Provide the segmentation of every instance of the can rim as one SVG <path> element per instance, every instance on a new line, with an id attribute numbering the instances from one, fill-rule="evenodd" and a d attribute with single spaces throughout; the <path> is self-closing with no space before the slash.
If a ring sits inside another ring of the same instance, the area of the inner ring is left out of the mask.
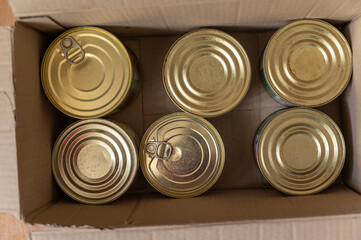
<path id="1" fill-rule="evenodd" d="M 131 82 L 133 76 L 132 63 L 128 51 L 121 41 L 114 35 L 108 31 L 101 28 L 89 26 L 85 26 L 83 27 L 76 27 L 68 30 L 64 32 L 54 39 L 49 46 L 46 51 L 42 59 L 41 68 L 41 80 L 42 86 L 46 95 L 50 101 L 58 110 L 67 115 L 74 118 L 81 119 L 89 119 L 101 117 L 105 116 L 111 113 L 116 109 L 117 109 L 122 102 L 126 97 L 130 90 Z M 46 86 L 45 77 L 45 66 L 46 64 L 45 59 L 48 58 L 50 52 L 59 41 L 60 39 L 69 34 L 75 32 L 82 30 L 90 30 L 99 32 L 105 34 L 114 40 L 123 51 L 127 59 L 128 64 L 129 68 L 129 78 L 127 81 L 126 90 L 123 96 L 115 103 L 113 107 L 110 108 L 102 113 L 96 114 L 92 116 L 84 116 L 80 115 L 67 111 L 56 102 L 53 97 L 49 94 L 49 90 Z"/>
<path id="2" fill-rule="evenodd" d="M 183 198 L 181 199 L 195 197 L 204 193 L 212 187 L 217 181 L 221 175 L 223 171 L 224 166 L 225 162 L 225 149 L 223 141 L 219 133 L 213 125 L 203 118 L 189 113 L 183 112 L 175 112 L 177 113 L 172 113 L 164 116 L 158 119 L 154 122 L 151 125 L 144 134 L 142 138 L 139 150 L 139 157 L 140 167 L 148 183 L 155 189 L 159 192 L 169 197 L 178 198 Z M 199 120 L 212 130 L 215 134 L 215 136 L 219 143 L 220 147 L 221 156 L 220 161 L 220 167 L 215 176 L 205 188 L 203 188 L 197 192 L 192 194 L 176 194 L 170 193 L 158 187 L 155 183 L 157 181 L 150 181 L 153 179 L 149 175 L 146 169 L 144 162 L 143 150 L 145 143 L 149 136 L 150 132 L 154 130 L 154 127 L 163 121 L 174 116 L 188 116 L 193 117 Z"/>
<path id="3" fill-rule="evenodd" d="M 139 169 L 139 157 L 136 145 L 133 139 L 126 130 L 121 127 L 118 123 L 113 120 L 104 119 L 100 118 L 95 118 L 97 119 L 92 119 L 78 120 L 65 128 L 58 136 L 53 146 L 51 156 L 51 162 L 52 174 L 58 185 L 62 190 L 65 194 L 74 200 L 84 204 L 91 205 L 101 205 L 109 203 L 114 201 L 126 193 L 134 181 L 137 173 Z M 122 189 L 119 193 L 108 197 L 108 200 L 97 202 L 87 201 L 81 198 L 77 197 L 77 194 L 74 194 L 66 188 L 66 184 L 63 184 L 60 177 L 56 174 L 54 174 L 56 169 L 57 169 L 56 164 L 58 160 L 54 154 L 55 149 L 58 149 L 58 140 L 62 137 L 65 132 L 69 131 L 73 126 L 86 121 L 92 123 L 94 120 L 108 123 L 121 129 L 131 141 L 133 146 L 132 145 L 132 150 L 135 155 L 136 159 L 135 163 L 133 177 L 131 173 L 129 176 L 132 177 L 128 179 L 130 180 L 126 187 Z"/>
<path id="4" fill-rule="evenodd" d="M 344 166 L 345 165 L 346 149 L 345 141 L 343 136 L 341 130 L 333 119 L 326 114 L 319 110 L 311 108 L 303 107 L 295 107 L 293 108 L 281 109 L 275 112 L 270 115 L 271 118 L 265 123 L 259 135 L 259 143 L 264 135 L 264 129 L 278 116 L 283 113 L 288 111 L 301 110 L 308 110 L 313 111 L 320 115 L 324 117 L 333 125 L 338 128 L 335 128 L 340 140 L 343 149 L 341 159 L 343 159 L 338 171 L 333 174 L 333 181 L 328 182 L 327 184 L 323 185 L 323 188 L 319 188 L 317 191 L 307 190 L 306 192 L 290 190 L 287 192 L 283 189 L 274 184 L 272 180 L 265 174 L 263 169 L 260 165 L 261 158 L 260 155 L 260 151 L 257 144 L 256 149 L 255 159 L 260 170 L 262 174 L 269 184 L 276 189 L 281 192 L 288 195 L 293 196 L 303 196 L 316 194 L 325 190 L 330 186 L 331 186 L 341 173 Z"/>
<path id="5" fill-rule="evenodd" d="M 334 30 L 333 32 L 337 33 L 340 38 L 341 38 L 343 43 L 344 43 L 345 49 L 344 49 L 350 57 L 351 61 L 348 67 L 349 71 L 349 78 L 345 81 L 343 86 L 339 93 L 332 98 L 326 101 L 322 102 L 318 104 L 304 103 L 300 103 L 296 101 L 293 101 L 285 96 L 281 96 L 280 94 L 274 86 L 274 81 L 270 77 L 268 71 L 263 70 L 266 77 L 265 81 L 267 81 L 273 92 L 274 92 L 283 100 L 295 106 L 306 107 L 317 107 L 325 105 L 331 102 L 340 96 L 346 88 L 351 79 L 353 66 L 352 56 L 352 51 L 350 45 L 345 37 L 336 27 L 329 23 L 320 19 L 312 19 L 307 18 L 303 19 L 299 19 L 293 20 L 288 23 L 277 30 L 271 37 L 268 41 L 264 51 L 263 65 L 264 63 L 264 59 L 266 59 L 266 55 L 268 51 L 269 47 L 271 41 L 275 38 L 276 34 L 288 26 L 297 22 L 317 22 L 325 25 Z"/>
<path id="6" fill-rule="evenodd" d="M 168 96 L 177 107 L 184 112 L 187 113 L 199 116 L 206 118 L 212 118 L 220 116 L 225 114 L 235 109 L 241 102 L 246 96 L 249 90 L 252 77 L 252 72 L 250 60 L 247 53 L 241 44 L 232 36 L 228 33 L 214 28 L 201 28 L 185 33 L 187 34 L 184 34 L 175 41 L 168 50 L 166 55 L 163 61 L 162 72 L 163 85 L 165 89 Z M 178 43 L 181 40 L 185 37 L 189 35 L 201 31 L 211 31 L 218 32 L 222 34 L 226 34 L 228 35 L 233 39 L 234 39 L 236 44 L 240 46 L 240 49 L 242 49 L 242 54 L 245 58 L 246 59 L 245 64 L 245 68 L 249 73 L 249 84 L 246 85 L 243 97 L 232 107 L 222 111 L 216 114 L 212 113 L 203 113 L 201 114 L 196 111 L 186 110 L 182 105 L 178 103 L 170 93 L 170 90 L 168 86 L 164 72 L 165 72 L 165 66 L 168 60 L 168 57 L 171 51 Z"/>

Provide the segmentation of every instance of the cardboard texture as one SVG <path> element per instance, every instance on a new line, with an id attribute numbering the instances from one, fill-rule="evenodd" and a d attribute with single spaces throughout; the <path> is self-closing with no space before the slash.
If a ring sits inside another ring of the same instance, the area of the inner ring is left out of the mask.
<path id="1" fill-rule="evenodd" d="M 361 224 L 361 219 L 359 215 L 345 215 L 319 218 L 312 218 L 290 219 L 259 221 L 236 223 L 229 223 L 201 225 L 185 225 L 160 229 L 152 227 L 140 228 L 132 228 L 105 230 L 72 228 L 62 229 L 50 229 L 31 233 L 29 238 L 39 240 L 45 240 L 49 239 L 58 240 L 85 239 L 143 239 L 147 240 L 188 239 L 220 240 L 233 239 L 256 239 L 263 240 L 267 239 L 288 240 L 295 240 L 302 239 L 313 240 L 326 239 L 330 240 L 345 239 L 358 239 L 360 234 Z"/>
<path id="2" fill-rule="evenodd" d="M 16 123 L 17 153 L 19 180 L 20 202 L 23 215 L 29 214 L 28 208 L 37 208 L 52 201 L 59 193 L 56 189 L 55 181 L 52 176 L 51 169 L 51 149 L 58 135 L 65 127 L 65 118 L 50 104 L 42 90 L 41 83 L 39 79 L 40 63 L 45 50 L 50 41 L 45 35 L 25 27 L 17 26 L 14 31 L 14 45 L 20 45 L 14 49 L 14 57 L 20 61 L 15 60 L 15 76 L 16 80 L 15 85 L 16 95 Z"/>
<path id="3" fill-rule="evenodd" d="M 56 23 L 55 21 L 48 17 L 32 17 L 22 20 L 22 22 L 25 25 L 31 26 L 31 28 L 38 30 L 42 32 L 46 32 L 47 34 L 55 36 L 60 34 L 61 32 L 65 31 L 65 28 Z"/>
<path id="4" fill-rule="evenodd" d="M 361 105 L 360 107 L 361 97 L 360 93 L 361 87 L 361 68 L 360 70 L 361 62 L 360 58 L 361 56 L 361 48 L 360 44 L 361 38 L 361 19 L 358 19 L 351 23 L 348 29 L 350 35 L 353 53 L 353 75 L 352 80 L 343 95 L 342 109 L 343 123 L 342 121 L 343 132 L 346 140 L 347 156 L 348 161 L 346 163 L 345 170 L 348 176 L 345 180 L 350 186 L 359 192 L 361 192 L 361 162 L 359 161 L 361 158 Z"/>
<path id="5" fill-rule="evenodd" d="M 361 208 L 359 204 L 361 198 L 358 194 L 343 186 L 334 186 L 328 190 L 316 196 L 292 197 L 287 197 L 280 193 L 271 189 L 216 190 L 211 191 L 197 198 L 183 199 L 172 199 L 161 196 L 157 193 L 149 194 L 140 194 L 129 196 L 113 203 L 101 206 L 92 206 L 75 203 L 68 199 L 62 200 L 26 218 L 29 222 L 40 223 L 55 223 L 59 225 L 72 225 L 81 226 L 88 225 L 103 228 L 110 226 L 115 228 L 126 227 L 157 226 L 167 226 L 242 221 L 250 221 L 264 219 L 275 219 L 335 215 L 361 213 Z"/>
<path id="6" fill-rule="evenodd" d="M 1 165 L 0 170 L 0 213 L 7 213 L 19 217 L 20 212 L 18 183 L 17 179 L 18 177 L 16 157 L 15 122 L 15 103 L 13 81 L 12 40 L 12 29 L 8 27 L 1 27 L 0 31 L 0 106 L 0 161 Z"/>
<path id="7" fill-rule="evenodd" d="M 356 0 L 344 0 L 341 5 L 338 0 L 320 1 L 307 0 L 303 1 L 291 1 L 286 0 L 270 1 L 265 1 L 260 4 L 255 4 L 253 0 L 245 0 L 241 1 L 229 0 L 224 1 L 206 0 L 167 1 L 169 0 L 146 1 L 138 0 L 134 1 L 128 0 L 119 1 L 115 0 L 102 1 L 102 0 L 81 1 L 61 0 L 50 1 L 38 0 L 33 1 L 11 0 L 9 2 L 15 15 L 19 17 L 47 15 L 64 26 L 69 27 L 79 25 L 102 25 L 115 24 L 132 27 L 145 27 L 155 29 L 165 29 L 170 31 L 179 30 L 187 30 L 198 27 L 205 26 L 220 26 L 267 27 L 276 27 L 291 19 L 304 18 L 327 18 L 333 20 L 345 22 L 353 19 L 361 13 L 360 2 Z"/>
<path id="8" fill-rule="evenodd" d="M 361 88 L 361 21 L 358 17 L 361 12 L 361 2 L 354 0 L 340 2 L 336 0 L 326 1 L 266 1 L 261 4 L 250 0 L 236 1 L 199 0 L 146 2 L 141 0 L 131 1 L 54 1 L 38 0 L 32 1 L 10 0 L 14 12 L 20 19 L 13 30 L 6 28 L 0 30 L 0 137 L 1 163 L 6 167 L 0 168 L 0 181 L 7 184 L 0 185 L 0 212 L 6 212 L 22 218 L 29 224 L 59 225 L 30 233 L 31 239 L 189 239 L 197 238 L 208 239 L 250 238 L 263 239 L 320 239 L 359 239 L 361 226 L 361 145 L 360 135 L 361 97 L 358 93 Z M 39 71 L 42 57 L 49 44 L 58 33 L 70 26 L 97 25 L 112 32 L 137 56 L 142 72 L 142 91 L 132 103 L 111 118 L 127 123 L 141 136 L 154 121 L 166 114 L 180 111 L 166 94 L 162 81 L 162 64 L 169 47 L 186 31 L 200 27 L 213 26 L 228 32 L 241 43 L 250 58 L 252 69 L 252 80 L 250 89 L 244 100 L 231 112 L 216 118 L 208 119 L 220 132 L 226 146 L 226 164 L 220 179 L 210 191 L 198 197 L 189 199 L 172 199 L 162 195 L 149 186 L 140 171 L 130 190 L 117 201 L 103 206 L 92 206 L 77 203 L 65 196 L 56 184 L 51 173 L 51 148 L 62 128 L 77 120 L 66 117 L 56 110 L 47 99 L 41 88 Z M 338 180 L 327 190 L 312 196 L 293 197 L 284 195 L 270 187 L 261 174 L 253 157 L 253 138 L 256 130 L 263 119 L 271 113 L 283 107 L 272 99 L 262 87 L 258 74 L 259 60 L 263 50 L 276 28 L 291 20 L 305 17 L 325 19 L 340 26 L 352 45 L 354 60 L 352 81 L 345 92 L 338 99 L 319 109 L 333 118 L 343 131 L 347 146 L 347 158 L 344 170 Z M 110 228 L 105 231 L 94 228 Z"/>

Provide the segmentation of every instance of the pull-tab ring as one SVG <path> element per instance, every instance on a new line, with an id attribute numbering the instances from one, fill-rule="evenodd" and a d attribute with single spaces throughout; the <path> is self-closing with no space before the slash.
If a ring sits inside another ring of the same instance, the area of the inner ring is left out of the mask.
<path id="1" fill-rule="evenodd" d="M 145 147 L 147 153 L 153 157 L 154 157 L 160 160 L 164 160 L 165 161 L 169 159 L 172 153 L 172 147 L 169 143 L 165 142 L 150 141 L 152 142 L 148 142 Z"/>
<path id="2" fill-rule="evenodd" d="M 76 64 L 80 62 L 84 59 L 85 55 L 85 53 L 81 46 L 71 37 L 69 36 L 65 36 L 67 37 L 62 38 L 60 42 L 60 44 L 61 48 L 66 60 L 71 64 Z"/>

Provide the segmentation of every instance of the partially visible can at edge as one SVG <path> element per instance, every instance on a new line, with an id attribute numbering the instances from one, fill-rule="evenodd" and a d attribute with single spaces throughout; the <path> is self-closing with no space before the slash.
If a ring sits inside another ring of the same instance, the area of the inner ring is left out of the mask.
<path id="1" fill-rule="evenodd" d="M 230 35 L 219 30 L 213 29 L 199 29 L 186 34 L 176 41 L 169 50 L 163 64 L 163 80 L 165 88 L 169 96 L 176 105 L 184 111 L 204 117 L 214 117 L 225 114 L 235 108 L 245 96 L 249 88 L 251 80 L 251 68 L 249 59 L 246 52 L 239 42 Z"/>
<path id="2" fill-rule="evenodd" d="M 186 113 L 174 113 L 165 116 L 153 123 L 148 129 L 142 139 L 139 152 L 140 160 L 140 165 L 144 175 L 150 184 L 157 190 L 165 195 L 177 198 L 184 198 L 193 197 L 201 194 L 213 186 L 221 174 L 225 160 L 225 151 L 223 142 L 218 132 L 209 122 L 202 118 Z"/>
<path id="3" fill-rule="evenodd" d="M 62 132 L 58 138 L 53 148 L 52 157 L 52 168 L 53 174 L 58 184 L 67 195 L 77 201 L 88 204 L 102 204 L 110 202 L 116 199 L 120 196 L 129 188 L 135 177 L 138 167 L 138 152 L 137 143 L 139 139 L 133 130 L 125 124 L 103 119 L 93 119 L 89 120 L 81 120 L 71 125 Z"/>
<path id="4" fill-rule="evenodd" d="M 333 100 L 343 92 L 347 85 L 351 76 L 352 70 L 352 55 L 350 47 L 347 41 L 340 31 L 330 24 L 324 21 L 307 19 L 292 22 L 279 29 L 270 39 L 263 53 L 260 64 L 260 72 L 263 85 L 270 96 L 280 103 L 286 106 L 302 106 L 313 107 L 323 105 Z"/>
<path id="5" fill-rule="evenodd" d="M 86 119 L 100 117 L 113 113 L 118 109 L 131 101 L 140 89 L 139 69 L 136 59 L 132 53 L 112 34 L 102 29 L 93 27 L 79 27 L 66 31 L 55 39 L 48 48 L 43 58 L 41 69 L 41 79 L 44 91 L 49 99 L 56 108 L 65 114 L 78 119 Z"/>
<path id="6" fill-rule="evenodd" d="M 292 109 L 278 111 L 268 116 L 261 124 L 256 133 L 254 140 L 254 155 L 260 170 L 268 182 L 277 189 L 289 195 L 302 195 L 313 194 L 322 191 L 334 182 L 340 173 L 344 164 L 346 151 L 344 139 L 340 130 L 335 122 L 325 114 L 317 110 L 308 108 L 290 108 Z"/>

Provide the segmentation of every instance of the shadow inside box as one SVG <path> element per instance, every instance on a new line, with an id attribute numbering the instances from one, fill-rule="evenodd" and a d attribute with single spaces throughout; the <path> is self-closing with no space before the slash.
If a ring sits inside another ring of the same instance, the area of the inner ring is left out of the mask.
<path id="1" fill-rule="evenodd" d="M 267 41 L 258 38 L 258 34 L 249 33 L 245 34 L 237 33 L 233 35 L 242 40 L 251 57 L 253 75 L 250 93 L 236 109 L 220 117 L 208 119 L 219 131 L 226 146 L 226 163 L 222 176 L 214 187 L 209 191 L 200 196 L 190 199 L 173 199 L 156 192 L 150 193 L 142 193 L 143 187 L 145 192 L 152 191 L 140 172 L 140 187 L 137 191 L 141 193 L 133 194 L 128 193 L 114 202 L 99 206 L 86 205 L 78 203 L 64 196 L 47 205 L 41 212 L 34 212 L 26 216 L 26 221 L 34 223 L 57 224 L 66 226 L 73 225 L 89 225 L 102 228 L 115 227 L 165 225 L 195 223 L 212 223 L 224 221 L 240 221 L 294 217 L 315 216 L 350 213 L 360 211 L 354 202 L 359 200 L 351 190 L 340 184 L 335 184 L 325 191 L 313 196 L 295 197 L 286 196 L 272 188 L 264 188 L 267 184 L 263 178 L 253 158 L 253 137 L 258 126 L 265 117 L 274 111 L 283 107 L 270 98 L 260 84 L 259 76 L 255 72 L 262 47 L 257 41 Z M 137 56 L 143 69 L 143 84 L 142 91 L 134 101 L 120 112 L 108 118 L 123 121 L 133 127 L 141 137 L 152 122 L 166 114 L 180 111 L 168 97 L 163 87 L 161 71 L 164 57 L 172 43 L 176 40 L 179 36 L 163 36 L 139 38 L 135 37 L 131 39 L 125 39 L 125 43 Z M 352 139 L 352 127 L 340 112 L 340 101 L 338 99 L 320 109 L 329 115 L 339 124 L 345 125 L 347 138 Z M 25 171 L 25 166 L 21 177 L 27 176 L 36 171 Z M 349 109 L 342 109 L 342 113 L 350 117 Z M 118 27 L 114 27 L 114 33 L 121 36 L 122 32 L 116 33 Z M 67 118 L 69 124 L 78 120 Z M 58 130 L 53 130 L 52 137 L 57 134 Z M 340 206 L 341 201 L 349 206 Z M 108 30 L 112 31 L 113 26 L 109 26 Z M 349 161 L 348 168 L 353 163 Z M 129 28 L 129 35 L 133 34 Z M 40 184 L 39 189 L 43 190 Z"/>
<path id="2" fill-rule="evenodd" d="M 359 212 L 361 211 L 354 203 L 361 200 L 361 197 L 342 184 L 335 184 L 328 189 L 316 195 L 302 196 L 287 196 L 272 188 L 254 189 L 237 189 L 211 190 L 197 197 L 182 199 L 169 198 L 159 193 L 135 194 L 126 194 L 114 202 L 104 205 L 87 205 L 78 203 L 66 197 L 59 200 L 41 212 L 27 217 L 27 221 L 34 223 L 40 223 L 55 224 L 67 226 L 71 225 L 82 226 L 90 225 L 100 228 L 118 228 L 142 226 L 179 225 L 200 223 L 205 224 L 209 223 L 258 220 L 275 219 L 337 215 Z"/>

